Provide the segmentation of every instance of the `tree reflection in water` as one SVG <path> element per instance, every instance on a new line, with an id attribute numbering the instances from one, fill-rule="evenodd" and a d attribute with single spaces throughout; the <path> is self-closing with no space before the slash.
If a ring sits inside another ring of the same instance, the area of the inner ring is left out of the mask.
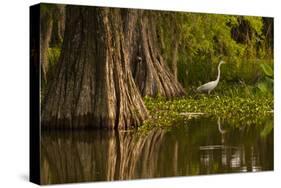
<path id="1" fill-rule="evenodd" d="M 273 170 L 273 129 L 266 135 L 261 134 L 266 126 L 248 126 L 236 128 L 228 125 L 225 121 L 220 125 L 220 120 L 216 121 L 206 118 L 195 120 L 190 123 L 167 130 L 156 128 L 144 134 L 134 131 L 108 131 L 104 130 L 78 131 L 43 131 L 41 139 L 41 178 L 42 184 L 64 183 L 90 181 L 126 180 L 130 179 L 164 177 L 207 174 L 256 171 Z"/>

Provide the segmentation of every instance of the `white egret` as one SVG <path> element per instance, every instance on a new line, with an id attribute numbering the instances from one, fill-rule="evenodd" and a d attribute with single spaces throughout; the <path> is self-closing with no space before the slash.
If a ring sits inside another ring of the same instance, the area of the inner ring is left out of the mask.
<path id="1" fill-rule="evenodd" d="M 224 61 L 220 61 L 219 65 L 218 66 L 218 72 L 217 79 L 213 81 L 207 83 L 197 88 L 197 91 L 200 92 L 208 92 L 209 95 L 210 93 L 218 84 L 220 77 L 220 68 L 221 64 L 222 64 L 226 63 Z"/>

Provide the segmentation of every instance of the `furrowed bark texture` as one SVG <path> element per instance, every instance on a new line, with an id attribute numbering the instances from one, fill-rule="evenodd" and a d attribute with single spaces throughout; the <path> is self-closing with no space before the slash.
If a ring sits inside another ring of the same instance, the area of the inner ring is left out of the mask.
<path id="1" fill-rule="evenodd" d="M 47 86 L 47 92 L 42 105 L 42 121 L 43 127 L 70 128 L 115 128 L 124 129 L 140 125 L 148 114 L 138 90 L 133 79 L 130 67 L 130 48 L 133 29 L 136 23 L 136 17 L 135 13 L 119 9 L 99 8 L 89 7 L 70 6 L 66 8 L 66 21 L 64 38 L 60 60 L 57 64 L 55 78 Z"/>
<path id="2" fill-rule="evenodd" d="M 132 60 L 132 70 L 135 81 L 143 97 L 144 96 L 150 96 L 154 97 L 158 95 L 163 96 L 167 98 L 173 98 L 171 97 L 181 96 L 185 94 L 184 90 L 180 84 L 176 79 L 169 69 L 165 62 L 164 62 L 159 49 L 158 42 L 159 37 L 156 30 L 156 26 L 157 20 L 155 19 L 156 15 L 148 11 L 144 12 L 139 12 L 139 21 L 135 31 L 134 50 L 134 55 L 135 59 Z"/>
<path id="3" fill-rule="evenodd" d="M 179 80 L 177 78 L 178 71 L 177 67 L 178 53 L 179 40 L 175 39 L 174 38 L 174 43 L 173 45 L 174 49 L 172 55 L 172 59 L 171 66 L 173 74 L 175 78 L 175 80 Z"/>
<path id="4" fill-rule="evenodd" d="M 54 5 L 54 8 L 52 9 L 53 25 L 52 33 L 51 37 L 50 46 L 55 47 L 59 47 L 61 44 L 63 40 L 64 31 L 65 27 L 65 5 Z"/>
<path id="5" fill-rule="evenodd" d="M 42 12 L 41 10 L 40 21 L 40 52 L 41 56 L 40 57 L 42 73 L 42 79 L 45 84 L 49 79 L 49 74 L 48 76 L 49 69 L 48 52 L 48 48 L 51 47 L 60 47 L 63 39 L 64 27 L 64 17 L 65 13 L 64 8 L 65 10 L 64 5 L 54 5 L 50 6 L 51 5 L 40 8 L 44 10 Z"/>
<path id="6" fill-rule="evenodd" d="M 53 26 L 53 20 L 51 16 L 52 15 L 45 13 L 47 14 L 40 15 L 40 55 L 41 68 L 43 81 L 46 82 L 47 80 L 48 62 L 48 53 L 49 43 L 51 39 L 52 30 Z"/>

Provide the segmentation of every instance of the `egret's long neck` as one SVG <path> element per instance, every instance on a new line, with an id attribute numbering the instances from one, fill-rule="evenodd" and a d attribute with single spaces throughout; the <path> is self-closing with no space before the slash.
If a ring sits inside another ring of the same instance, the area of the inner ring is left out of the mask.
<path id="1" fill-rule="evenodd" d="M 220 78 L 220 70 L 221 62 L 218 66 L 218 73 L 217 77 L 216 82 L 218 82 Z"/>

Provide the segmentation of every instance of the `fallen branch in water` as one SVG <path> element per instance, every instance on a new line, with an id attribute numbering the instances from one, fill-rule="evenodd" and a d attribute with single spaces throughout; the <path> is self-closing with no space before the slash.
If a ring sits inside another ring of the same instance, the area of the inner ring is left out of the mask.
<path id="1" fill-rule="evenodd" d="M 180 113 L 180 115 L 189 116 L 193 116 L 204 115 L 207 113 L 197 112 L 184 112 Z"/>

